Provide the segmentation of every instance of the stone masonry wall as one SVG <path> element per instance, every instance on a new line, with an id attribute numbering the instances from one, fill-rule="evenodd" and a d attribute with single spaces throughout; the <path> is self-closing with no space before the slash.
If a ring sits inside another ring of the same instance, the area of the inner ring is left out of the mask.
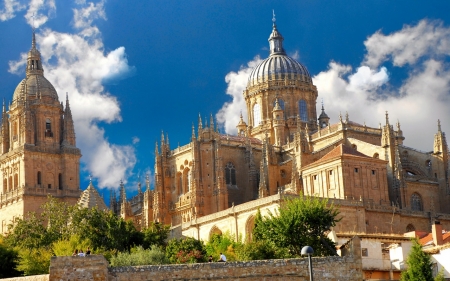
<path id="1" fill-rule="evenodd" d="M 100 281 L 118 281 L 133 280 L 138 281 L 163 280 L 167 281 L 184 280 L 243 280 L 247 281 L 272 280 L 276 281 L 287 280 L 309 281 L 308 258 L 294 259 L 265 260 L 245 262 L 237 262 L 172 265 L 149 266 L 119 267 L 109 268 L 106 259 L 100 255 L 93 255 L 85 257 L 52 257 L 49 275 L 34 276 L 6 279 L 10 281 Z M 360 253 L 361 249 L 361 240 L 356 236 L 340 249 L 344 256 L 313 258 L 313 272 L 315 280 L 328 281 L 363 281 L 362 264 Z"/>

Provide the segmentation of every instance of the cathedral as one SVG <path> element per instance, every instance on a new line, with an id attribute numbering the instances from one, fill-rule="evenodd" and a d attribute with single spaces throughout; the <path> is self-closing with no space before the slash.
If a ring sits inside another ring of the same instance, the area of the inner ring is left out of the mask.
<path id="1" fill-rule="evenodd" d="M 234 136 L 219 133 L 212 116 L 207 120 L 198 119 L 197 129 L 193 124 L 190 144 L 171 149 L 168 136 L 161 135 L 161 142 L 155 146 L 155 187 L 151 191 L 148 185 L 146 192 L 140 189 L 137 196 L 128 201 L 122 184 L 119 201 L 114 194 L 110 201 L 116 212 L 124 217 L 134 219 L 136 224 L 145 227 L 151 222 L 170 224 L 181 229 L 181 234 L 207 240 L 211 233 L 228 232 L 246 236 L 251 235 L 251 226 L 256 210 L 263 208 L 276 209 L 283 197 L 301 194 L 327 198 L 340 208 L 342 219 L 336 228 L 340 232 L 387 233 L 402 233 L 418 229 L 429 230 L 433 221 L 439 218 L 446 229 L 450 228 L 449 150 L 438 119 L 432 151 L 424 152 L 402 145 L 405 138 L 399 122 L 392 124 L 386 111 L 385 122 L 376 128 L 355 122 L 346 114 L 333 122 L 327 114 L 322 103 L 320 114 L 316 110 L 319 94 L 306 67 L 286 54 L 283 44 L 283 38 L 274 19 L 272 30 L 268 40 L 270 52 L 268 57 L 252 70 L 244 94 L 248 118 L 247 123 L 242 117 L 236 126 L 238 133 Z"/>
<path id="2" fill-rule="evenodd" d="M 81 194 L 79 176 L 79 161 L 82 153 L 76 146 L 76 141 L 73 120 L 68 97 L 66 97 L 65 107 L 59 100 L 57 92 L 53 86 L 44 76 L 40 52 L 36 47 L 35 32 L 33 31 L 31 48 L 27 55 L 26 76 L 16 88 L 13 94 L 11 103 L 7 106 L 3 102 L 0 143 L 0 177 L 3 182 L 0 198 L 0 218 L 1 226 L 0 233 L 5 233 L 8 225 L 16 218 L 25 216 L 28 212 L 40 212 L 39 207 L 48 200 L 46 196 L 50 195 L 72 205 L 76 204 Z"/>
<path id="3" fill-rule="evenodd" d="M 197 126 L 192 125 L 190 143 L 172 149 L 167 135 L 161 134 L 161 141 L 155 145 L 154 189 L 150 189 L 150 179 L 146 178 L 144 187 L 139 183 L 137 196 L 127 199 L 125 185 L 120 183 L 119 194 L 111 192 L 110 209 L 123 218 L 133 220 L 136 226 L 142 229 L 154 222 L 172 225 L 172 235 L 184 235 L 206 240 L 214 233 L 228 232 L 239 237 L 250 238 L 256 211 L 260 209 L 263 214 L 276 209 L 286 197 L 304 195 L 325 198 L 339 207 L 342 219 L 334 229 L 338 232 L 380 233 L 402 233 L 414 230 L 428 231 L 438 218 L 445 229 L 450 229 L 449 153 L 446 138 L 438 119 L 434 139 L 434 145 L 427 153 L 404 145 L 405 136 L 399 122 L 392 124 L 386 111 L 384 124 L 374 128 L 352 121 L 347 113 L 334 121 L 326 114 L 324 104 L 317 113 L 317 101 L 319 94 L 306 67 L 286 54 L 283 44 L 283 38 L 274 19 L 269 41 L 269 56 L 252 70 L 243 96 L 246 104 L 247 120 L 242 117 L 236 126 L 237 136 L 220 133 L 213 117 L 206 119 L 199 117 Z M 68 96 L 64 105 L 59 99 L 56 90 L 44 76 L 40 54 L 36 47 L 34 31 L 31 49 L 27 56 L 26 77 L 18 85 L 8 106 L 3 105 L 0 138 L 0 174 L 3 184 L 0 196 L 0 210 L 1 232 L 6 232 L 9 223 L 31 211 L 37 212 L 49 195 L 71 204 L 79 204 L 86 207 L 98 206 L 102 209 L 107 209 L 102 199 L 91 183 L 85 193 L 80 190 L 79 169 L 80 151 L 76 146 L 74 126 Z"/>

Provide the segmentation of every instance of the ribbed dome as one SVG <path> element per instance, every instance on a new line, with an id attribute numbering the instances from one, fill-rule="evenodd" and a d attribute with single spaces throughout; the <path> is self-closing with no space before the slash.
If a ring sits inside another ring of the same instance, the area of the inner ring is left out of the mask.
<path id="1" fill-rule="evenodd" d="M 27 99 L 38 98 L 40 94 L 43 97 L 47 96 L 52 98 L 58 101 L 58 96 L 56 91 L 52 84 L 42 75 L 37 74 L 35 75 L 30 75 L 21 81 L 14 91 L 13 102 L 20 99 L 26 97 L 23 95 L 27 95 Z"/>
<path id="2" fill-rule="evenodd" d="M 268 40 L 270 48 L 270 56 L 253 69 L 249 77 L 248 83 L 248 87 L 261 83 L 273 80 L 282 80 L 287 79 L 300 81 L 308 83 L 312 83 L 311 77 L 306 67 L 292 58 L 286 55 L 283 46 L 283 41 L 284 39 L 281 34 L 277 29 L 275 18 L 273 20 L 273 29 Z"/>
<path id="3" fill-rule="evenodd" d="M 284 79 L 297 80 L 309 83 L 312 83 L 311 77 L 308 71 L 305 66 L 298 62 L 294 59 L 284 54 L 273 54 L 268 58 L 262 61 L 259 65 L 254 68 L 249 77 L 248 86 L 254 86 L 254 85 L 272 80 Z"/>

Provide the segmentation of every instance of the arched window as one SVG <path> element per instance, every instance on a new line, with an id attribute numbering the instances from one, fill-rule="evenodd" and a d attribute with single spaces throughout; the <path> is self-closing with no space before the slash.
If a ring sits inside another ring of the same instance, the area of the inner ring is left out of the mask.
<path id="1" fill-rule="evenodd" d="M 308 121 L 308 118 L 307 105 L 305 100 L 300 100 L 299 103 L 299 111 L 300 119 L 303 121 Z"/>
<path id="2" fill-rule="evenodd" d="M 373 156 L 373 158 L 379 159 L 377 158 L 379 158 L 379 154 L 377 153 L 376 152 Z"/>
<path id="3" fill-rule="evenodd" d="M 13 187 L 12 176 L 10 176 L 9 179 L 8 187 L 8 191 L 12 191 Z"/>
<path id="4" fill-rule="evenodd" d="M 427 160 L 426 163 L 425 163 L 428 168 L 431 168 L 432 164 L 431 160 Z"/>
<path id="5" fill-rule="evenodd" d="M 3 193 L 6 193 L 7 191 L 7 180 L 8 179 L 4 178 L 3 183 Z"/>
<path id="6" fill-rule="evenodd" d="M 185 168 L 183 172 L 183 187 L 184 193 L 185 193 L 189 192 L 190 188 L 190 173 L 189 169 Z"/>
<path id="7" fill-rule="evenodd" d="M 408 224 L 406 228 L 406 232 L 416 231 L 415 230 L 415 229 L 414 225 L 410 224 Z"/>
<path id="8" fill-rule="evenodd" d="M 236 173 L 234 165 L 230 162 L 229 161 L 225 168 L 225 172 L 226 184 L 229 185 L 236 185 Z"/>
<path id="9" fill-rule="evenodd" d="M 261 123 L 261 111 L 260 106 L 259 104 L 255 104 L 253 107 L 253 126 L 256 127 Z"/>
<path id="10" fill-rule="evenodd" d="M 420 195 L 416 193 L 413 193 L 411 197 L 411 209 L 415 211 L 423 211 L 423 209 L 422 200 Z"/>
<path id="11" fill-rule="evenodd" d="M 281 99 L 278 98 L 278 103 L 282 110 L 283 109 L 284 111 L 285 107 L 285 102 Z M 273 107 L 275 107 L 276 103 L 276 98 L 273 102 Z"/>
<path id="12" fill-rule="evenodd" d="M 37 184 L 40 185 L 41 185 L 42 182 L 40 181 L 42 180 L 41 177 L 41 173 L 39 170 L 37 173 Z"/>

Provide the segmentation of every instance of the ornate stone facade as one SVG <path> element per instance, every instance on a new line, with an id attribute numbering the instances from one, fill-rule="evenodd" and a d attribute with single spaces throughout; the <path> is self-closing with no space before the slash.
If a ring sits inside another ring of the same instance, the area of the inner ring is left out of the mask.
<path id="1" fill-rule="evenodd" d="M 73 121 L 68 98 L 67 96 L 65 107 L 59 101 L 57 93 L 53 86 L 44 76 L 40 53 L 36 47 L 35 35 L 33 30 L 32 45 L 27 58 L 26 77 L 20 82 L 15 91 L 7 110 L 3 103 L 0 144 L 1 151 L 0 160 L 0 178 L 2 182 L 0 201 L 0 230 L 3 234 L 7 229 L 7 225 L 17 217 L 22 217 L 29 211 L 38 212 L 40 205 L 44 203 L 49 195 L 71 204 L 76 204 L 81 192 L 79 186 L 79 160 L 81 156 L 80 150 L 76 146 L 76 141 Z"/>
<path id="2" fill-rule="evenodd" d="M 257 65 L 250 75 L 247 87 L 243 94 L 247 106 L 248 124 L 241 118 L 237 126 L 238 136 L 231 136 L 218 133 L 212 115 L 208 123 L 199 118 L 198 129 L 192 128 L 191 142 L 184 146 L 171 149 L 168 136 L 162 135 L 160 144 L 156 143 L 155 156 L 155 188 L 144 192 L 141 212 L 137 214 L 143 227 L 151 221 L 183 226 L 183 231 L 200 231 L 200 227 L 211 226 L 202 234 L 198 233 L 192 236 L 204 239 L 213 229 L 214 221 L 205 222 L 201 216 L 215 221 L 216 215 L 225 212 L 227 217 L 235 205 L 252 201 L 252 212 L 267 203 L 263 199 L 278 194 L 302 194 L 334 199 L 342 204 L 341 209 L 345 218 L 337 227 L 340 231 L 385 232 L 405 232 L 415 228 L 429 228 L 434 217 L 439 216 L 447 220 L 450 207 L 448 145 L 438 122 L 433 151 L 423 152 L 403 145 L 404 136 L 399 123 L 392 125 L 386 112 L 384 125 L 374 128 L 351 121 L 348 114 L 333 123 L 322 105 L 322 113 L 317 117 L 316 104 L 318 93 L 305 66 L 286 55 L 283 46 L 283 39 L 275 23 L 269 38 L 270 56 Z M 237 234 L 238 223 L 230 224 L 223 217 L 226 230 Z M 249 219 L 247 215 L 239 229 L 245 229 Z M 395 216 L 401 217 L 401 223 L 394 225 Z"/>

